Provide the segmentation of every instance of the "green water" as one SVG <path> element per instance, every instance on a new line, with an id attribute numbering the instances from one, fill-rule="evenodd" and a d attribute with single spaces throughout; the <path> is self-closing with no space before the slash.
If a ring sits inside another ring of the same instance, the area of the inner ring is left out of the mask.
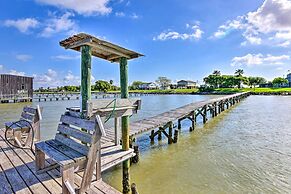
<path id="1" fill-rule="evenodd" d="M 233 193 L 291 193 L 291 97 L 273 96 L 250 96 L 232 108 L 226 111 L 203 126 L 200 119 L 194 132 L 189 133 L 190 122 L 184 120 L 178 143 L 169 146 L 165 138 L 151 146 L 147 134 L 138 137 L 138 145 L 140 145 L 141 155 L 140 162 L 131 167 L 131 182 L 135 182 L 140 193 L 145 194 L 160 193 Z M 166 95 L 164 96 L 148 96 L 142 97 L 142 111 L 137 115 L 130 119 L 135 120 L 148 117 L 194 101 L 204 100 L 214 96 L 184 96 Z M 79 105 L 79 101 L 59 101 L 57 102 L 43 102 L 39 104 L 44 107 L 42 126 L 42 139 L 52 138 L 55 133 L 58 120 L 66 107 Z M 24 104 L 0 104 L 0 123 L 18 118 Z M 103 174 L 103 180 L 121 190 L 121 168 L 119 166 Z"/>

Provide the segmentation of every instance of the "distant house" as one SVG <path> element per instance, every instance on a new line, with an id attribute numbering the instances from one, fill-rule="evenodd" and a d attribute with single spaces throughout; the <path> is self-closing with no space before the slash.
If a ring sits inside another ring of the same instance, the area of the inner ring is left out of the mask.
<path id="1" fill-rule="evenodd" d="M 197 87 L 197 83 L 193 81 L 189 80 L 181 80 L 177 82 L 177 87 L 180 88 L 187 88 L 188 89 Z"/>
<path id="2" fill-rule="evenodd" d="M 157 89 L 158 88 L 157 84 L 154 83 L 154 82 L 150 82 L 148 83 L 144 83 L 140 85 L 139 84 L 139 89 L 144 90 L 148 90 Z"/>
<path id="3" fill-rule="evenodd" d="M 259 84 L 259 87 L 262 88 L 269 88 L 273 87 L 273 86 L 272 82 L 268 82 L 268 83 Z"/>
<path id="4" fill-rule="evenodd" d="M 0 77 L 0 100 L 6 100 L 25 101 L 31 101 L 33 97 L 33 78 L 31 77 L 20 76 L 14 75 L 5 74 L 1 74 Z"/>
<path id="5" fill-rule="evenodd" d="M 290 88 L 291 86 L 291 73 L 288 74 L 286 79 L 288 80 L 288 84 Z"/>

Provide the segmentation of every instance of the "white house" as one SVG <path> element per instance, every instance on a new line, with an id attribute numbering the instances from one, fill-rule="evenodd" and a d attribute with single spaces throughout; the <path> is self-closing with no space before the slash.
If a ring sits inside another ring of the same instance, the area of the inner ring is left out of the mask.
<path id="1" fill-rule="evenodd" d="M 188 89 L 197 87 L 197 83 L 193 81 L 189 80 L 181 80 L 177 82 L 177 87 L 180 88 L 188 88 Z"/>
<path id="2" fill-rule="evenodd" d="M 158 88 L 157 84 L 153 82 L 149 82 L 151 83 L 144 83 L 140 85 L 139 84 L 139 89 L 143 90 L 147 90 L 156 89 Z"/>

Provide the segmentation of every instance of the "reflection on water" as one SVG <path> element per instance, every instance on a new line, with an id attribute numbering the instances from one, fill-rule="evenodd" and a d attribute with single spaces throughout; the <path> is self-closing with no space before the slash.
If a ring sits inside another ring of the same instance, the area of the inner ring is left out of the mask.
<path id="1" fill-rule="evenodd" d="M 214 119 L 210 119 L 206 125 L 198 124 L 194 132 L 189 133 L 190 121 L 183 122 L 178 143 L 168 146 L 166 139 L 154 145 L 150 145 L 147 134 L 138 137 L 138 143 L 141 147 L 141 159 L 139 163 L 131 167 L 131 181 L 137 184 L 139 192 L 143 194 L 162 193 L 259 193 L 291 193 L 291 97 L 273 96 L 250 96 L 232 108 L 226 111 Z M 133 120 L 148 117 L 185 104 L 195 101 L 203 100 L 210 97 L 204 96 L 176 96 L 146 96 L 142 97 L 143 102 L 142 109 L 137 116 L 130 117 Z M 51 138 L 55 133 L 58 119 L 66 107 L 79 105 L 79 101 L 59 101 L 57 102 L 43 102 L 38 104 L 44 107 L 44 119 L 42 123 L 42 138 Z M 0 123 L 18 118 L 24 104 L 1 104 L 0 109 Z M 121 189 L 121 169 L 117 167 L 112 171 L 105 173 L 103 179 L 115 187 Z"/>
<path id="2" fill-rule="evenodd" d="M 57 101 L 37 102 L 29 103 L 7 104 L 0 104 L 0 128 L 4 127 L 3 123 L 8 121 L 12 121 L 20 117 L 23 106 L 27 105 L 31 105 L 36 106 L 38 103 L 43 109 L 43 119 L 41 123 L 41 133 L 42 139 L 52 138 L 56 132 L 57 124 L 60 118 L 60 115 L 64 113 L 67 107 L 79 106 L 79 100 L 72 100 L 70 101 Z M 210 96 L 188 95 L 150 95 L 148 96 L 142 96 L 142 110 L 139 111 L 138 114 L 131 117 L 132 121 L 138 120 L 158 114 L 174 108 L 176 108 L 195 101 L 205 100 L 216 96 Z M 109 125 L 112 123 L 108 123 Z"/>
<path id="3" fill-rule="evenodd" d="M 239 104 L 215 118 L 210 120 L 205 126 L 199 125 L 194 132 L 190 133 L 188 131 L 190 123 L 185 121 L 182 126 L 184 127 L 179 138 L 178 143 L 168 146 L 165 139 L 158 146 L 158 142 L 149 150 L 149 142 L 147 137 L 140 137 L 138 143 L 143 146 L 140 163 L 131 167 L 131 181 L 136 183 L 140 192 L 144 194 L 159 193 L 227 193 L 291 193 L 291 187 L 291 97 L 267 96 L 251 96 L 244 100 Z M 117 188 L 121 188 L 121 169 L 116 169 L 115 171 L 107 173 L 104 179 Z"/>

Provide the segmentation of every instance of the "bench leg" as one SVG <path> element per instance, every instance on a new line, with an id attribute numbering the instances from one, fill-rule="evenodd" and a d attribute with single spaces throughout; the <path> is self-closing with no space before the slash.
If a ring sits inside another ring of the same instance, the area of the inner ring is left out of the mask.
<path id="1" fill-rule="evenodd" d="M 37 171 L 45 168 L 45 154 L 40 150 L 36 148 L 35 151 L 35 155 L 36 169 Z"/>
<path id="2" fill-rule="evenodd" d="M 71 167 L 61 167 L 62 181 L 62 193 L 65 194 L 73 194 L 75 193 L 74 184 L 74 166 L 69 166 Z"/>

